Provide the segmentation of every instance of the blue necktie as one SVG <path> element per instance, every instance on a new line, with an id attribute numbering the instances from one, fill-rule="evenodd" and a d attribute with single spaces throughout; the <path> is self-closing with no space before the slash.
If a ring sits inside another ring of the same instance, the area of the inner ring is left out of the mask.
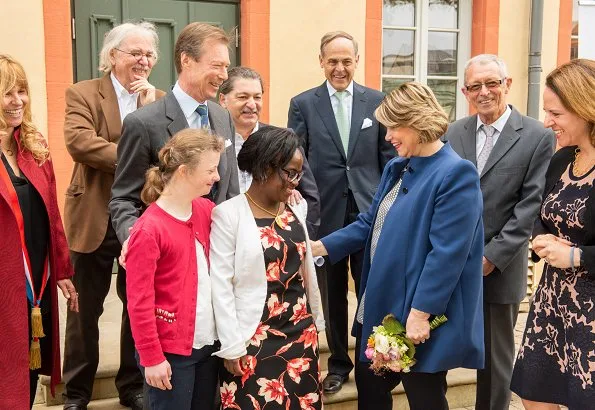
<path id="1" fill-rule="evenodd" d="M 208 112 L 207 105 L 205 104 L 199 104 L 196 110 L 200 118 L 200 127 L 203 128 L 209 128 Z"/>

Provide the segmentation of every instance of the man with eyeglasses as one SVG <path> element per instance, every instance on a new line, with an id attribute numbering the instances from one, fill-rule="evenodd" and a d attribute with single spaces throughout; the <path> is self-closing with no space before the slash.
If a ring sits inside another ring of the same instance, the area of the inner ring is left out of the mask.
<path id="1" fill-rule="evenodd" d="M 484 370 L 478 370 L 476 404 L 476 410 L 508 410 L 511 394 L 509 389 L 514 359 L 514 331 L 520 304 L 526 295 L 528 263 L 528 241 L 540 207 L 545 180 L 545 172 L 554 151 L 555 141 L 553 132 L 545 128 L 541 122 L 521 114 L 505 101 L 512 83 L 504 61 L 494 55 L 483 54 L 474 57 L 466 63 L 463 93 L 477 114 L 459 120 L 450 125 L 444 138 L 449 141 L 453 149 L 462 157 L 476 164 L 480 178 L 484 204 L 483 219 L 485 236 L 484 241 L 485 246 L 483 259 L 485 366 Z"/>
<path id="2" fill-rule="evenodd" d="M 115 27 L 106 34 L 100 56 L 100 70 L 106 73 L 100 78 L 82 81 L 69 87 L 66 92 L 66 113 L 64 131 L 66 146 L 75 163 L 71 183 L 66 192 L 65 211 L 65 226 L 75 272 L 73 280 L 79 293 L 79 313 L 69 312 L 67 318 L 64 359 L 65 401 L 64 409 L 85 409 L 90 400 L 99 359 L 99 334 L 98 321 L 103 309 L 103 305 L 110 288 L 114 259 L 120 255 L 121 245 L 109 217 L 108 204 L 116 166 L 116 148 L 120 138 L 124 118 L 139 107 L 149 104 L 166 94 L 150 84 L 148 78 L 157 59 L 158 35 L 152 23 L 126 23 Z M 124 269 L 120 267 L 117 278 L 117 292 L 123 304 L 120 345 L 120 365 L 115 381 L 121 404 L 137 409 L 142 409 L 143 378 L 136 364 L 134 345 L 127 313 L 126 282 Z"/>
<path id="3" fill-rule="evenodd" d="M 219 104 L 228 110 L 234 123 L 236 133 L 235 146 L 235 152 L 237 157 L 245 140 L 259 129 L 269 125 L 259 121 L 262 109 L 264 89 L 262 79 L 259 73 L 248 67 L 237 66 L 228 71 L 228 79 L 224 81 L 219 90 Z M 302 148 L 300 147 L 304 161 L 303 166 L 303 172 L 298 174 L 293 171 L 283 170 L 290 182 L 300 181 L 290 200 L 298 202 L 303 197 L 308 204 L 307 225 L 308 233 L 311 238 L 316 238 L 317 232 L 320 222 L 320 200 L 315 180 Z M 252 183 L 252 177 L 248 172 L 238 170 L 240 193 L 246 192 Z"/>

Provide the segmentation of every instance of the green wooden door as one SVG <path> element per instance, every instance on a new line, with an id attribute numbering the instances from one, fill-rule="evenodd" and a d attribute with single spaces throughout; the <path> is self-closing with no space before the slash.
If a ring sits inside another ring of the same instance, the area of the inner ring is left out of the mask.
<path id="1" fill-rule="evenodd" d="M 115 26 L 129 20 L 143 20 L 153 22 L 157 28 L 159 36 L 159 60 L 151 72 L 150 82 L 158 88 L 164 90 L 169 90 L 176 80 L 176 73 L 173 59 L 175 42 L 180 31 L 190 22 L 199 21 L 219 26 L 228 32 L 239 26 L 239 0 L 200 1 L 170 0 L 75 0 L 73 9 L 75 32 L 74 46 L 75 56 L 75 82 L 103 75 L 98 71 L 98 55 L 102 45 L 105 33 Z M 231 45 L 230 58 L 232 67 L 239 64 L 239 42 Z"/>

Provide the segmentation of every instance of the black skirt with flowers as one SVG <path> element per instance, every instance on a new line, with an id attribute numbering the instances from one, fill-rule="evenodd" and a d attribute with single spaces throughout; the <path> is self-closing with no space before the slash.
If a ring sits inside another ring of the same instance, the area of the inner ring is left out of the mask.
<path id="1" fill-rule="evenodd" d="M 243 376 L 234 376 L 224 370 L 221 376 L 221 392 L 223 409 L 262 409 L 298 409 L 317 410 L 322 408 L 322 403 L 317 332 L 309 305 L 302 277 L 299 273 L 299 268 L 305 256 L 306 246 L 303 229 L 291 211 L 287 208 L 278 218 L 278 223 L 273 224 L 273 218 L 256 219 L 264 252 L 267 280 L 267 297 L 260 323 L 247 348 L 246 363 Z"/>

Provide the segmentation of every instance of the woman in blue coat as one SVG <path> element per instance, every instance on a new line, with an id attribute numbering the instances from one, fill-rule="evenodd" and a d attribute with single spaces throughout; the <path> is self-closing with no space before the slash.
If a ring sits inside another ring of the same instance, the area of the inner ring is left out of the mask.
<path id="1" fill-rule="evenodd" d="M 447 116 L 428 87 L 411 81 L 390 92 L 374 114 L 387 129 L 386 140 L 392 143 L 399 156 L 387 164 L 373 202 L 368 212 L 360 214 L 356 222 L 312 244 L 314 255 L 328 255 L 331 263 L 359 250 L 365 249 L 358 308 L 353 328 L 358 356 L 355 369 L 359 409 L 392 409 L 392 391 L 402 380 L 411 410 L 448 409 L 446 375 L 448 370 L 458 367 L 482 368 L 484 364 L 482 297 L 482 265 L 483 245 L 482 198 L 477 170 L 471 162 L 461 159 L 448 144 L 439 140 L 449 126 Z M 364 354 L 367 338 L 389 312 L 406 326 L 407 336 L 417 345 L 416 356 L 417 362 L 410 373 L 387 372 L 382 377 L 373 373 Z M 449 321 L 430 333 L 429 322 L 434 315 L 445 314 Z"/>

